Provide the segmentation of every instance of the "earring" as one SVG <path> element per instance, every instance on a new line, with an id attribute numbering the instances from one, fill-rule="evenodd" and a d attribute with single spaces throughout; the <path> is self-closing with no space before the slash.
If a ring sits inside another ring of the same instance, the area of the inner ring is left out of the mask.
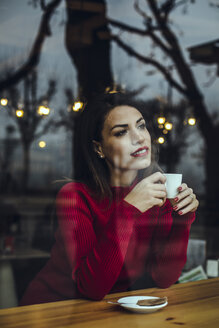
<path id="1" fill-rule="evenodd" d="M 104 155 L 100 154 L 99 155 L 99 156 L 102 160 L 104 157 Z"/>

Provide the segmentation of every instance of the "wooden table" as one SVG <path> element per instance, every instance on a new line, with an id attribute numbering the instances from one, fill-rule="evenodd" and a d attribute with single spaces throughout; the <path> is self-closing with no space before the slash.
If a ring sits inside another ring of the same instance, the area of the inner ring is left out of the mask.
<path id="1" fill-rule="evenodd" d="M 0 328 L 11 328 L 15 327 L 24 328 L 42 328 L 46 327 L 55 328 L 67 327 L 84 328 L 111 328 L 122 327 L 129 328 L 154 327 L 159 328 L 185 326 L 186 328 L 191 327 L 196 327 L 219 328 L 219 278 L 206 280 L 175 285 L 167 289 L 155 289 L 157 288 L 107 295 L 103 301 L 73 300 L 7 309 L 0 310 Z M 149 314 L 137 314 L 129 312 L 118 306 L 107 303 L 106 300 L 116 300 L 121 297 L 129 295 L 144 295 L 167 296 L 169 302 L 168 306 L 157 312 Z"/>

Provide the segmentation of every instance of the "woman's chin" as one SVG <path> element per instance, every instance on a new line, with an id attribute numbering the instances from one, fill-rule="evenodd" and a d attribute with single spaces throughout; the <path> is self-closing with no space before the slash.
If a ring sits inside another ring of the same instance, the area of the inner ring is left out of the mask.
<path id="1" fill-rule="evenodd" d="M 148 168 L 151 164 L 151 160 L 149 159 L 145 159 L 147 160 L 142 161 L 142 163 L 139 163 L 139 169 L 144 169 Z"/>

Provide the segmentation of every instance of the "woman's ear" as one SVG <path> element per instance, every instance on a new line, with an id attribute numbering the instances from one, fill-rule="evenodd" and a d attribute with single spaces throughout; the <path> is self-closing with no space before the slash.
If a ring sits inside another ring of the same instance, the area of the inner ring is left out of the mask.
<path id="1" fill-rule="evenodd" d="M 94 140 L 92 140 L 93 145 L 94 149 L 94 150 L 98 155 L 102 160 L 104 157 L 105 157 L 103 153 L 101 143 Z"/>

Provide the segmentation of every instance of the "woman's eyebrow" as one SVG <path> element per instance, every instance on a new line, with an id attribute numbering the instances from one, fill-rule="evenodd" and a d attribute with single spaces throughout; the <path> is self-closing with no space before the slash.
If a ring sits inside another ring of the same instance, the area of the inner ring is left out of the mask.
<path id="1" fill-rule="evenodd" d="M 128 124 L 118 124 L 114 126 L 109 130 L 111 131 L 115 128 L 121 127 L 119 128 L 123 127 L 121 128 L 127 128 L 128 126 Z M 137 124 L 141 121 L 145 119 L 142 117 L 141 117 L 136 121 L 136 125 Z"/>
<path id="2" fill-rule="evenodd" d="M 121 127 L 126 128 L 124 127 L 128 127 L 128 124 L 119 124 L 114 126 L 109 130 L 111 131 L 115 128 Z"/>
<path id="3" fill-rule="evenodd" d="M 136 121 L 136 124 L 145 119 L 142 117 L 140 118 Z"/>

